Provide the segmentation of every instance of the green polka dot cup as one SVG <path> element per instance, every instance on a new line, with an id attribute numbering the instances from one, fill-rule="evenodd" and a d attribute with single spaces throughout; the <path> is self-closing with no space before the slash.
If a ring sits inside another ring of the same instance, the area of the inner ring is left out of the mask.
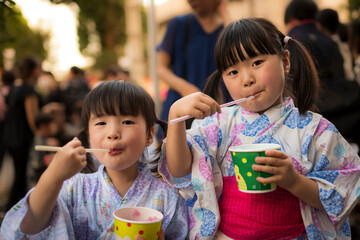
<path id="1" fill-rule="evenodd" d="M 117 236 L 117 239 L 128 240 L 135 240 L 135 236 L 139 236 L 147 240 L 154 240 L 158 239 L 161 227 L 161 222 L 163 218 L 163 214 L 156 210 L 150 208 L 142 207 L 126 207 L 124 208 L 119 208 L 113 212 L 114 220 L 114 230 Z"/>
<path id="2" fill-rule="evenodd" d="M 264 178 L 272 176 L 272 174 L 262 172 L 254 171 L 252 168 L 252 164 L 257 164 L 254 159 L 258 156 L 266 156 L 265 153 L 266 150 L 276 149 L 280 149 L 280 145 L 276 144 L 245 144 L 247 145 L 242 145 L 231 147 L 230 148 L 231 155 L 233 162 L 234 169 L 238 186 L 238 188 L 241 192 L 254 193 L 262 193 L 274 191 L 276 188 L 276 183 L 269 184 L 265 184 L 261 183 L 256 180 L 257 177 L 264 177 Z"/>

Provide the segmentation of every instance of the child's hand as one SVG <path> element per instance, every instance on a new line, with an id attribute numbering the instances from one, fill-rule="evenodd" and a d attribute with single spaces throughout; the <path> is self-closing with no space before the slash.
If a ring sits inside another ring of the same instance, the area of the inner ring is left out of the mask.
<path id="1" fill-rule="evenodd" d="M 266 178 L 258 177 L 257 180 L 258 181 L 265 184 L 275 183 L 279 186 L 285 189 L 289 189 L 292 188 L 299 178 L 299 173 L 294 169 L 292 161 L 288 155 L 278 150 L 269 150 L 264 153 L 268 156 L 266 157 L 256 157 L 255 161 L 258 163 L 268 164 L 272 166 L 267 166 L 259 165 L 255 164 L 252 166 L 253 170 L 270 173 L 274 175 Z"/>
<path id="2" fill-rule="evenodd" d="M 200 92 L 195 93 L 191 94 L 180 99 L 173 104 L 170 109 L 169 114 L 169 121 L 173 119 L 187 115 L 190 115 L 197 119 L 201 119 L 205 117 L 210 116 L 218 112 L 220 113 L 221 111 L 219 104 L 215 100 L 209 96 L 205 94 Z"/>
<path id="3" fill-rule="evenodd" d="M 60 150 L 56 153 L 49 166 L 46 171 L 51 171 L 54 178 L 55 178 L 59 181 L 64 181 L 69 178 L 73 176 L 84 168 L 87 164 L 86 159 L 86 152 L 84 147 L 82 146 L 80 141 L 76 138 L 75 138 L 69 142 Z"/>

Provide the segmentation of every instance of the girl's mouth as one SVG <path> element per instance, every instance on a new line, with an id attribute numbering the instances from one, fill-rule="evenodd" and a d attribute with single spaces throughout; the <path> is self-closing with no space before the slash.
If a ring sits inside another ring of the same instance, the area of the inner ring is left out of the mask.
<path id="1" fill-rule="evenodd" d="M 112 155 L 117 155 L 121 153 L 122 151 L 123 153 L 123 149 L 110 149 L 109 154 Z"/>
<path id="2" fill-rule="evenodd" d="M 262 90 L 257 92 L 256 92 L 250 95 L 249 97 L 252 96 L 256 98 L 257 97 L 261 94 Z"/>

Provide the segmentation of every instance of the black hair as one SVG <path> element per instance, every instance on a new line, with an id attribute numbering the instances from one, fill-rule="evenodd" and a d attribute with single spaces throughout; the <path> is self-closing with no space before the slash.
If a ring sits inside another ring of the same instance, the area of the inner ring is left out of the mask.
<path id="1" fill-rule="evenodd" d="M 347 24 L 339 23 L 339 25 L 338 25 L 336 33 L 337 33 L 341 41 L 345 43 L 348 43 L 349 39 L 349 26 Z"/>
<path id="2" fill-rule="evenodd" d="M 76 66 L 72 66 L 70 69 L 70 70 L 74 75 L 79 77 L 83 77 L 85 74 L 84 70 Z"/>
<path id="3" fill-rule="evenodd" d="M 316 16 L 316 21 L 320 23 L 322 27 L 323 27 L 329 31 L 333 34 L 337 32 L 337 29 L 340 23 L 337 11 L 327 8 L 328 9 L 323 9 L 318 12 Z"/>
<path id="4" fill-rule="evenodd" d="M 314 19 L 317 13 L 318 9 L 317 4 L 312 0 L 292 0 L 287 7 L 285 11 L 284 20 L 285 24 L 289 23 L 292 17 L 298 20 L 313 19 Z"/>
<path id="5" fill-rule="evenodd" d="M 35 125 L 38 130 L 42 124 L 45 124 L 46 125 L 52 122 L 54 122 L 54 119 L 52 115 L 50 114 L 40 112 L 36 115 L 35 120 Z"/>
<path id="6" fill-rule="evenodd" d="M 127 75 L 128 77 L 129 75 L 129 71 L 128 71 L 121 67 L 117 65 L 112 65 L 105 69 L 103 79 L 107 79 L 109 75 L 110 76 L 117 76 L 118 73 L 122 73 Z M 124 80 L 123 78 L 122 80 Z"/>
<path id="7" fill-rule="evenodd" d="M 318 95 L 319 81 L 316 69 L 310 55 L 301 43 L 294 39 L 290 39 L 286 45 L 284 42 L 285 35 L 279 31 L 277 27 L 267 20 L 262 18 L 248 18 L 232 22 L 226 27 L 220 36 L 215 47 L 215 62 L 217 69 L 209 78 L 203 91 L 221 103 L 224 101 L 220 88 L 221 74 L 229 67 L 245 60 L 244 50 L 249 57 L 254 57 L 260 55 L 276 55 L 283 56 L 285 50 L 288 49 L 290 53 L 291 68 L 289 73 L 286 77 L 285 89 L 284 96 L 289 96 L 293 98 L 295 106 L 299 108 L 300 114 L 308 110 L 315 110 L 315 103 Z"/>
<path id="8" fill-rule="evenodd" d="M 2 73 L 2 80 L 1 78 L 3 85 L 10 86 L 12 86 L 14 84 L 16 77 L 15 73 L 13 72 L 15 71 L 9 70 L 4 70 Z"/>
<path id="9" fill-rule="evenodd" d="M 42 71 L 42 74 L 50 76 L 51 78 L 55 78 L 55 77 L 51 71 Z"/>
<path id="10" fill-rule="evenodd" d="M 165 122 L 159 122 L 156 117 L 155 108 L 155 104 L 151 96 L 141 87 L 128 81 L 118 80 L 111 80 L 102 83 L 91 91 L 85 98 L 81 115 L 81 123 L 83 128 L 78 138 L 81 140 L 84 147 L 89 147 L 89 138 L 88 126 L 91 113 L 96 116 L 111 115 L 115 116 L 118 115 L 125 115 L 136 116 L 141 115 L 145 118 L 147 133 L 150 134 L 152 128 L 157 122 L 163 129 L 165 133 L 167 125 Z M 153 174 L 157 176 L 157 165 L 160 155 L 160 147 L 159 145 L 156 151 L 158 158 L 148 163 Z M 91 159 L 90 155 L 88 155 L 88 164 Z"/>
<path id="11" fill-rule="evenodd" d="M 25 82 L 29 82 L 27 81 L 32 78 L 33 73 L 35 69 L 40 68 L 41 64 L 39 59 L 37 57 L 33 56 L 30 56 L 23 58 L 19 66 L 19 75 L 21 79 Z"/>

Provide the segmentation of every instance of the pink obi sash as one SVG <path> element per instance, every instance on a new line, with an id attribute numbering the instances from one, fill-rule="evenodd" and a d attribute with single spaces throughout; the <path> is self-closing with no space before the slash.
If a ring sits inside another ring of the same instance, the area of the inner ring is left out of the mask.
<path id="1" fill-rule="evenodd" d="M 239 191 L 236 182 L 235 175 L 228 177 L 223 177 L 223 189 L 221 198 L 219 204 L 221 219 L 219 230 L 228 236 L 234 239 L 293 239 L 305 233 L 305 229 L 302 218 L 298 199 L 286 190 L 279 187 L 274 191 L 260 194 L 244 193 Z"/>

